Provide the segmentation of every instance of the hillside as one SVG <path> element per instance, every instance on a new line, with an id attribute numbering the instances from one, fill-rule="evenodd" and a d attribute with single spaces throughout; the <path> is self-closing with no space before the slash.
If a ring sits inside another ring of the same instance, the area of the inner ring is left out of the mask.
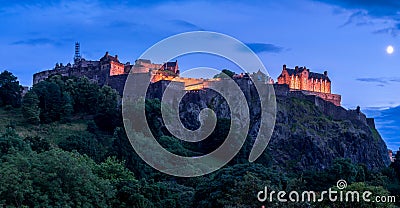
<path id="1" fill-rule="evenodd" d="M 253 163 L 248 163 L 248 155 L 259 127 L 259 108 L 254 89 L 245 84 L 240 85 L 247 95 L 251 121 L 248 138 L 238 155 L 229 163 L 218 171 L 200 177 L 190 178 L 173 177 L 159 172 L 148 165 L 136 154 L 129 142 L 122 124 L 120 113 L 115 107 L 117 103 L 116 93 L 107 87 L 101 88 L 83 78 L 75 80 L 67 78 L 54 77 L 37 85 L 29 92 L 37 108 L 24 100 L 21 107 L 0 106 L 0 204 L 13 207 L 27 206 L 50 207 L 206 207 L 259 207 L 263 204 L 257 200 L 257 193 L 266 186 L 271 190 L 279 191 L 306 190 L 322 191 L 335 186 L 338 179 L 344 179 L 356 190 L 375 190 L 373 194 L 396 195 L 400 193 L 400 163 L 393 163 L 389 168 L 386 146 L 376 130 L 367 121 L 361 112 L 349 111 L 314 97 L 307 96 L 286 92 L 277 94 L 277 118 L 274 132 L 266 151 Z M 187 93 L 180 105 L 180 118 L 185 126 L 195 130 L 200 124 L 197 118 L 201 109 L 209 107 L 215 110 L 218 119 L 216 128 L 208 138 L 198 143 L 183 142 L 173 137 L 164 126 L 160 111 L 161 104 L 156 95 L 145 102 L 147 121 L 160 144 L 170 151 L 185 156 L 196 156 L 208 153 L 218 147 L 224 140 L 230 127 L 230 108 L 220 95 L 206 90 L 196 93 Z M 287 203 L 288 207 L 311 207 L 309 203 Z M 392 204 L 366 204 L 372 207 L 391 207 Z M 278 203 L 271 203 L 268 207 L 283 207 Z M 354 204 L 347 204 L 338 207 L 354 207 Z M 322 205 L 311 203 L 314 208 Z"/>
<path id="2" fill-rule="evenodd" d="M 349 158 L 354 163 L 363 164 L 370 169 L 380 169 L 389 165 L 390 161 L 388 156 L 386 144 L 380 136 L 376 129 L 364 123 L 354 120 L 335 120 L 331 117 L 325 114 L 316 106 L 310 101 L 292 97 L 278 97 L 278 105 L 277 120 L 274 133 L 268 148 L 273 160 L 276 165 L 285 167 L 296 170 L 319 169 L 323 169 L 329 166 L 336 157 Z"/>
<path id="3" fill-rule="evenodd" d="M 306 96 L 299 92 L 277 92 L 277 112 L 274 132 L 265 152 L 273 166 L 286 171 L 322 170 L 330 166 L 336 158 L 347 158 L 356 164 L 363 164 L 369 169 L 381 169 L 388 166 L 390 162 L 385 143 L 373 125 L 369 125 L 364 114 L 355 110 L 347 110 L 314 96 Z M 213 92 L 209 91 L 187 94 L 180 106 L 181 113 L 180 117 L 184 125 L 192 129 L 198 128 L 200 124 L 197 119 L 200 110 L 207 107 L 211 107 L 220 119 L 230 119 L 230 109 L 223 97 Z M 251 148 L 258 131 L 260 119 L 258 102 L 249 101 L 251 122 L 248 141 L 243 149 L 247 151 Z M 257 95 L 251 87 L 245 96 L 250 100 L 254 100 Z M 242 89 L 249 86 L 241 85 Z M 245 156 L 249 152 L 242 152 Z M 213 149 L 218 145 L 214 144 Z"/>

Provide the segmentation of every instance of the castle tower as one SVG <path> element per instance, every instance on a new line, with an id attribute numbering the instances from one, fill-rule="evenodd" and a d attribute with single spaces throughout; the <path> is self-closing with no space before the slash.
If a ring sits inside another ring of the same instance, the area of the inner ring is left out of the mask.
<path id="1" fill-rule="evenodd" d="M 80 49 L 80 44 L 81 43 L 77 42 L 75 44 L 75 51 L 74 62 L 76 63 L 80 61 L 81 60 Z"/>

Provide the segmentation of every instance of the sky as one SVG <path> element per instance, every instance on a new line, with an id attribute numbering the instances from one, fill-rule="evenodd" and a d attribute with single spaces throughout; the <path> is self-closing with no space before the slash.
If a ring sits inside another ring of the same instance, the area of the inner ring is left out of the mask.
<path id="1" fill-rule="evenodd" d="M 400 139 L 398 135 L 400 115 L 400 56 L 400 0 L 329 0 L 231 1 L 226 0 L 218 1 L 203 0 L 199 1 L 127 1 L 122 0 L 110 1 L 42 0 L 36 1 L 24 0 L 16 1 L 0 0 L 0 70 L 8 70 L 15 74 L 23 85 L 32 85 L 32 75 L 37 72 L 53 68 L 55 64 L 60 62 L 65 64 L 73 61 L 74 44 L 77 40 L 81 45 L 81 54 L 85 59 L 98 60 L 108 51 L 113 55 L 117 54 L 122 62 L 134 62 L 147 48 L 169 36 L 191 31 L 210 31 L 222 33 L 233 37 L 245 43 L 259 56 L 272 78 L 277 79 L 284 63 L 290 68 L 297 66 L 305 66 L 313 71 L 322 73 L 326 69 L 332 82 L 332 92 L 342 95 L 342 106 L 354 109 L 358 105 L 370 116 L 376 116 L 378 128 L 390 148 L 397 150 L 400 145 Z M 219 69 L 235 67 L 226 61 L 215 57 L 194 55 L 190 57 L 179 57 L 180 71 L 202 66 L 213 67 Z M 391 44 L 394 48 L 394 54 L 388 54 L 385 49 Z"/>

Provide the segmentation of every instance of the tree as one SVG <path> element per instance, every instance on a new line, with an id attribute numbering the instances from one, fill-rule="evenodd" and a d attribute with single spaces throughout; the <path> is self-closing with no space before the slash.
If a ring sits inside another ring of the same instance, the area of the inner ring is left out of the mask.
<path id="1" fill-rule="evenodd" d="M 97 138 L 92 135 L 88 135 L 84 134 L 86 135 L 78 135 L 74 136 L 74 135 L 68 137 L 59 142 L 58 146 L 62 149 L 66 151 L 74 151 L 74 150 L 80 153 L 81 154 L 85 154 L 89 156 L 91 158 L 96 161 L 101 161 L 105 158 L 105 154 L 108 153 L 106 149 Z"/>
<path id="2" fill-rule="evenodd" d="M 69 93 L 67 92 L 62 92 L 62 98 L 61 115 L 61 121 L 67 121 L 69 120 L 69 116 L 71 116 L 73 112 L 73 101 Z"/>
<path id="3" fill-rule="evenodd" d="M 61 105 L 63 104 L 62 95 L 59 85 L 47 81 L 43 81 L 34 85 L 32 89 L 38 95 L 39 101 L 39 108 L 41 109 L 40 114 L 40 119 L 42 123 L 48 123 L 59 120 L 62 113 Z"/>
<path id="4" fill-rule="evenodd" d="M 0 136 L 0 158 L 5 155 L 10 154 L 17 152 L 22 152 L 29 151 L 29 146 L 23 140 L 23 139 L 18 136 L 14 129 L 10 128 L 7 128 L 5 132 L 1 135 Z"/>
<path id="5" fill-rule="evenodd" d="M 110 150 L 110 155 L 118 157 L 117 159 L 126 161 L 125 166 L 135 174 L 139 178 L 148 178 L 158 172 L 151 167 L 140 158 L 134 150 L 127 136 L 124 128 L 118 127 L 114 131 L 112 148 Z"/>
<path id="6" fill-rule="evenodd" d="M 41 123 L 49 123 L 54 121 L 65 120 L 72 114 L 73 110 L 73 101 L 69 93 L 62 91 L 60 85 L 53 82 L 46 81 L 42 81 L 34 85 L 32 89 L 36 94 L 38 96 L 39 100 L 40 115 L 39 115 Z"/>
<path id="7" fill-rule="evenodd" d="M 51 146 L 49 141 L 45 139 L 38 136 L 34 136 L 34 137 L 29 136 L 25 138 L 24 141 L 25 142 L 30 146 L 32 150 L 37 152 L 38 153 L 44 152 L 50 150 L 50 148 Z"/>
<path id="8" fill-rule="evenodd" d="M 33 90 L 29 90 L 24 97 L 22 107 L 22 112 L 24 117 L 29 123 L 34 124 L 38 124 L 40 121 L 39 114 L 40 116 L 39 99 L 37 95 Z"/>
<path id="9" fill-rule="evenodd" d="M 68 91 L 70 94 L 74 102 L 74 111 L 82 113 L 95 114 L 98 108 L 97 108 L 99 96 L 99 86 L 95 83 L 91 82 L 88 78 L 84 77 L 81 77 L 74 83 L 72 87 L 70 85 L 66 88 L 72 91 Z M 67 79 L 67 84 L 69 85 L 71 84 Z"/>
<path id="10" fill-rule="evenodd" d="M 6 105 L 10 105 L 14 107 L 19 107 L 21 104 L 21 97 L 22 87 L 17 80 L 17 77 L 12 74 L 11 72 L 7 71 L 3 71 L 0 75 L 0 103 L 2 106 Z"/>
<path id="11" fill-rule="evenodd" d="M 120 114 L 117 108 L 118 106 L 118 94 L 115 90 L 108 86 L 104 86 L 99 90 L 98 95 L 98 101 L 96 112 L 97 112 L 95 116 L 94 120 L 97 126 L 102 130 L 108 131 L 109 132 L 113 132 L 116 127 L 119 123 L 120 119 Z"/>
<path id="12" fill-rule="evenodd" d="M 224 69 L 221 71 L 222 72 L 214 76 L 214 78 L 222 78 L 226 77 L 226 75 L 231 78 L 235 75 L 235 72 L 231 71 L 227 69 Z"/>
<path id="13" fill-rule="evenodd" d="M 268 189 L 276 191 L 279 190 L 284 190 L 282 186 L 279 186 L 285 178 L 283 174 L 255 163 L 246 164 L 238 164 L 231 166 L 222 168 L 212 174 L 208 177 L 205 177 L 197 184 L 194 204 L 196 204 L 200 207 L 261 207 L 260 203 L 257 199 L 257 192 L 264 190 L 264 186 L 268 186 Z M 269 207 L 282 207 L 270 204 L 269 204 Z"/>
<path id="14" fill-rule="evenodd" d="M 95 170 L 96 174 L 105 179 L 107 179 L 113 182 L 128 181 L 132 181 L 137 182 L 132 172 L 125 168 L 123 164 L 117 160 L 115 156 L 111 156 L 113 157 L 108 157 L 105 161 L 98 165 L 97 165 Z"/>
<path id="15" fill-rule="evenodd" d="M 58 149 L 54 149 L 37 154 L 33 152 L 24 154 L 20 153 L 9 155 L 0 165 L 0 203 L 6 206 L 25 207 L 110 207 L 113 199 L 115 195 L 115 191 L 108 180 L 100 177 L 94 173 L 95 163 L 88 157 L 82 156 L 77 153 L 71 153 Z"/>

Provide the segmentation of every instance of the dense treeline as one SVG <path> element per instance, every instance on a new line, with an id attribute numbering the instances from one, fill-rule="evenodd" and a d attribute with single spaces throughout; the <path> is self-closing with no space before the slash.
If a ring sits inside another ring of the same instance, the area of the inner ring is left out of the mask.
<path id="1" fill-rule="evenodd" d="M 28 91 L 23 100 L 22 108 L 23 108 L 24 117 L 32 124 L 45 123 L 50 123 L 56 121 L 60 121 L 67 122 L 71 115 L 82 114 L 93 115 L 97 125 L 104 130 L 112 131 L 117 125 L 118 120 L 120 120 L 118 110 L 118 96 L 117 92 L 108 86 L 100 87 L 85 77 L 80 78 L 68 77 L 64 77 L 60 75 L 56 75 L 36 84 Z"/>
<path id="2" fill-rule="evenodd" d="M 270 157 L 267 151 L 254 163 L 247 163 L 247 152 L 251 147 L 251 142 L 246 142 L 240 153 L 225 167 L 207 176 L 192 178 L 178 178 L 166 175 L 152 169 L 133 151 L 121 122 L 118 93 L 106 86 L 101 87 L 85 78 L 54 76 L 33 86 L 22 100 L 22 107 L 11 112 L 23 114 L 22 128 L 39 129 L 84 120 L 86 128 L 78 134 L 68 135 L 61 135 L 57 138 L 45 138 L 34 133 L 21 135 L 14 124 L 1 129 L 0 140 L 0 204 L 12 207 L 190 207 L 258 207 L 265 205 L 272 207 L 311 207 L 331 206 L 330 202 L 314 203 L 298 203 L 258 202 L 256 194 L 267 186 L 270 191 L 292 191 L 313 190 L 319 192 L 334 187 L 339 179 L 345 179 L 353 191 L 372 190 L 375 195 L 400 195 L 400 157 L 388 168 L 377 171 L 371 171 L 361 164 L 354 164 L 348 159 L 339 158 L 329 167 L 321 171 L 311 170 L 299 173 L 284 171 L 281 167 L 271 166 Z M 158 117 L 160 113 L 160 100 L 146 100 L 146 111 L 149 124 L 161 145 L 170 151 L 184 156 L 195 155 L 202 155 L 215 149 L 220 143 L 229 128 L 229 120 L 219 119 L 216 130 L 207 139 L 207 143 L 196 145 L 179 141 L 162 128 Z M 393 207 L 390 203 L 336 203 L 337 207 Z M 14 92 L 19 92 L 16 87 L 11 94 L 5 96 L 18 98 Z M 16 79 L 7 79 L 12 83 L 16 83 Z M 15 107 L 20 106 L 4 103 Z M 10 110 L 3 107 L 3 111 Z"/>

